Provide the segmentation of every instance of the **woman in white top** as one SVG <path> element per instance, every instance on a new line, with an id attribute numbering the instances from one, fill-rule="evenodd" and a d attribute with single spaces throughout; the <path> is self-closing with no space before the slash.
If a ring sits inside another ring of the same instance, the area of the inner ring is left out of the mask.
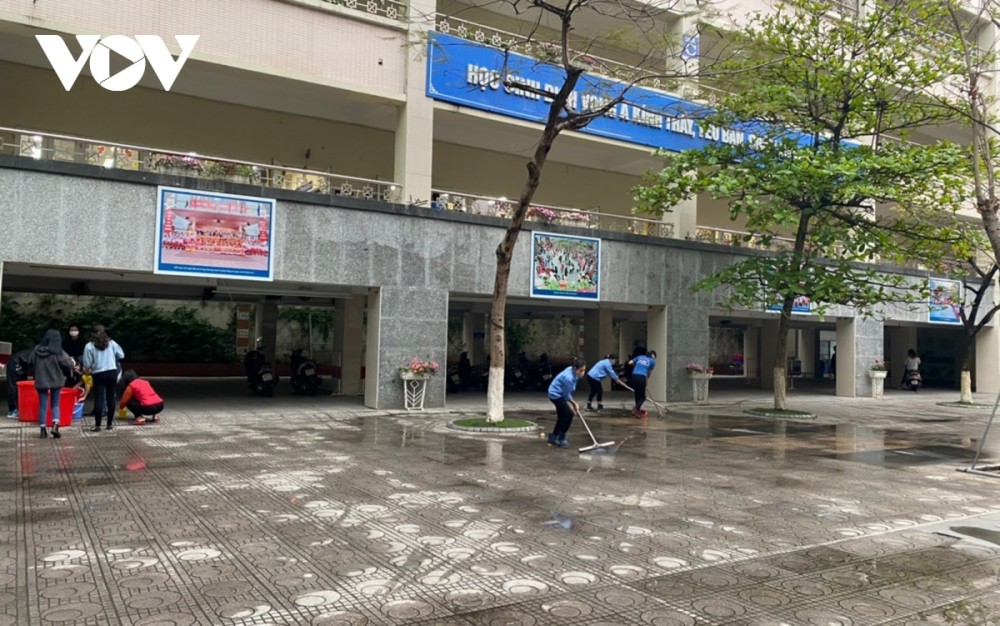
<path id="1" fill-rule="evenodd" d="M 914 371 L 919 372 L 921 361 L 914 349 L 909 349 L 907 353 L 908 357 L 905 362 L 904 367 L 903 378 L 900 384 L 904 386 L 906 385 L 909 372 Z"/>

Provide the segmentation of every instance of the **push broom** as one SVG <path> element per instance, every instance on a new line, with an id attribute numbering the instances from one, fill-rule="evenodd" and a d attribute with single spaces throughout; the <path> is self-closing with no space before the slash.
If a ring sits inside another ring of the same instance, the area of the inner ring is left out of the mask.
<path id="1" fill-rule="evenodd" d="M 616 443 L 614 441 L 604 442 L 598 442 L 582 415 L 577 409 L 576 415 L 584 425 L 585 428 L 593 442 L 592 445 L 579 448 L 578 452 L 581 453 L 589 452 L 598 449 L 612 446 Z"/>

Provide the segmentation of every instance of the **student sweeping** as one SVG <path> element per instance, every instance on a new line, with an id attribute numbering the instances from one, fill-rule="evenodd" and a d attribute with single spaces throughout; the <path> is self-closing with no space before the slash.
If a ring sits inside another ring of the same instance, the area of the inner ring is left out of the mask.
<path id="1" fill-rule="evenodd" d="M 634 391 L 635 407 L 632 411 L 632 416 L 640 419 L 648 417 L 648 413 L 642 410 L 642 406 L 645 400 L 647 381 L 649 375 L 656 365 L 655 358 L 655 352 L 647 355 L 645 349 L 641 347 L 637 349 L 637 354 L 629 363 L 633 368 L 630 380 L 631 385 Z"/>
<path id="2" fill-rule="evenodd" d="M 554 378 L 548 389 L 548 396 L 556 408 L 557 419 L 553 431 L 548 437 L 549 445 L 565 448 L 569 448 L 566 435 L 574 416 L 579 410 L 579 406 L 573 399 L 572 395 L 575 390 L 577 382 L 586 373 L 586 362 L 580 358 L 574 358 L 570 366 L 564 370 Z"/>
<path id="3" fill-rule="evenodd" d="M 610 354 L 596 363 L 587 373 L 587 380 L 590 390 L 587 402 L 587 410 L 593 410 L 592 402 L 596 396 L 597 402 L 597 411 L 604 411 L 603 400 L 603 380 L 609 377 L 616 382 L 621 382 L 614 369 L 614 365 L 617 360 L 615 356 Z"/>

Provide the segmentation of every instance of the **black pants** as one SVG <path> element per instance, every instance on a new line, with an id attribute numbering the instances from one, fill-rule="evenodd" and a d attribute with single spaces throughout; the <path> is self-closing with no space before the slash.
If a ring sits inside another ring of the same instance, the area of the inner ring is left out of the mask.
<path id="1" fill-rule="evenodd" d="M 133 398 L 126 403 L 126 407 L 133 416 L 137 418 L 141 416 L 156 416 L 164 410 L 164 403 L 160 402 L 152 405 L 140 405 L 138 401 Z"/>
<path id="2" fill-rule="evenodd" d="M 588 375 L 587 378 L 590 390 L 588 398 L 588 405 L 596 396 L 599 406 L 603 401 L 603 386 L 602 381 L 593 378 Z"/>
<path id="3" fill-rule="evenodd" d="M 561 399 L 550 399 L 555 406 L 557 414 L 557 420 L 554 429 L 552 433 L 552 437 L 557 440 L 564 438 L 573 420 L 574 415 L 574 411 L 568 400 Z"/>
<path id="4" fill-rule="evenodd" d="M 95 421 L 97 426 L 100 426 L 102 418 L 106 413 L 107 416 L 107 425 L 111 427 L 114 417 L 114 412 L 116 405 L 117 370 L 109 370 L 101 372 L 94 373 L 93 378 L 95 397 Z"/>
<path id="5" fill-rule="evenodd" d="M 641 410 L 643 404 L 645 400 L 646 396 L 647 377 L 643 375 L 633 375 L 630 381 L 634 390 L 635 404 L 636 409 Z"/>
<path id="6" fill-rule="evenodd" d="M 8 414 L 12 413 L 18 410 L 17 383 L 20 379 L 15 376 L 8 375 L 7 380 L 7 392 Z"/>

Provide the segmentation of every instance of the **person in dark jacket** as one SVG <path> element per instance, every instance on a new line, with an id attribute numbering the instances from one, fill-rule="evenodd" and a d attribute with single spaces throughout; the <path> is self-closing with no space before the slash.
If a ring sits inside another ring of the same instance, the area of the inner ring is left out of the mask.
<path id="1" fill-rule="evenodd" d="M 77 363 L 82 363 L 82 356 L 87 342 L 85 338 L 81 336 L 80 326 L 76 324 L 71 324 L 68 329 L 68 336 L 63 339 L 62 346 L 64 351 Z M 74 387 L 80 380 L 80 373 L 76 370 L 71 370 L 66 382 L 66 387 Z"/>
<path id="2" fill-rule="evenodd" d="M 18 419 L 18 406 L 17 383 L 21 381 L 27 380 L 30 368 L 28 362 L 30 356 L 33 348 L 27 348 L 14 353 L 11 357 L 6 367 L 8 412 L 7 418 Z"/>
<path id="3" fill-rule="evenodd" d="M 59 406 L 60 392 L 66 380 L 67 372 L 75 367 L 75 362 L 63 351 L 60 331 L 51 328 L 45 334 L 41 342 L 29 356 L 28 365 L 34 369 L 34 380 L 39 399 L 39 415 L 40 437 L 45 439 L 48 435 L 46 427 L 47 407 L 51 407 L 53 422 L 52 437 L 60 438 L 59 428 L 60 410 Z"/>

